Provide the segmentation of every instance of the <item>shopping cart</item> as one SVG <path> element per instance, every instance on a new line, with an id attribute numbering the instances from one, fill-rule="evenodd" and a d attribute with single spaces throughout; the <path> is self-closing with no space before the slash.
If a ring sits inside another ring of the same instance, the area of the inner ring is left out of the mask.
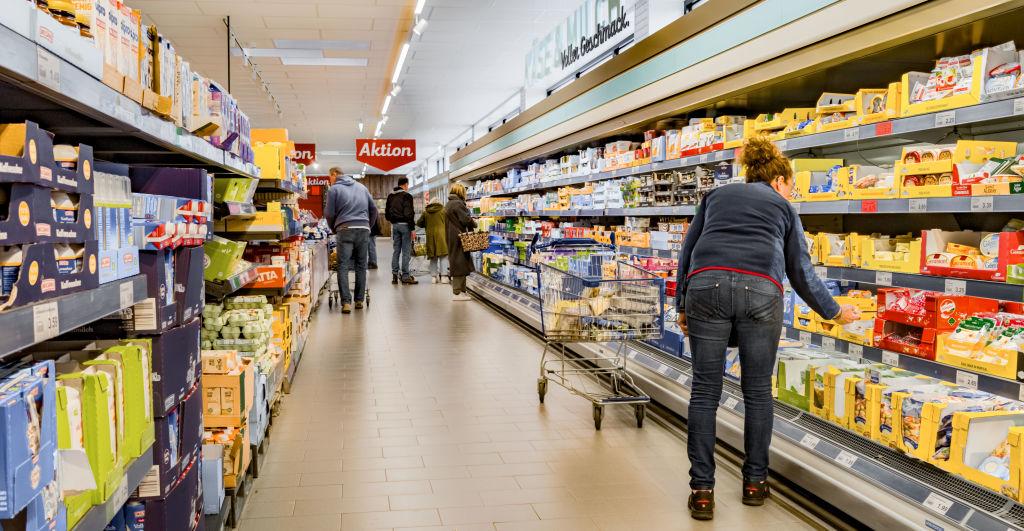
<path id="1" fill-rule="evenodd" d="M 336 249 L 329 256 L 329 266 L 330 270 L 328 282 L 328 299 L 329 309 L 333 309 L 336 306 L 341 307 L 341 300 L 337 269 L 338 269 L 338 257 Z M 369 289 L 367 286 L 364 299 L 367 308 L 369 308 L 371 299 Z M 350 276 L 355 272 L 349 267 Z"/>
<path id="2" fill-rule="evenodd" d="M 531 258 L 538 266 L 542 327 L 545 343 L 540 363 L 540 375 L 537 386 L 539 399 L 543 404 L 549 380 L 592 402 L 595 428 L 600 431 L 606 405 L 633 405 L 638 429 L 642 427 L 650 397 L 640 390 L 626 370 L 626 341 L 661 338 L 664 326 L 664 280 L 656 275 L 617 260 L 611 247 L 588 239 L 557 240 L 534 249 Z M 609 358 L 567 358 L 567 343 L 597 343 L 617 343 L 615 356 Z M 601 384 L 606 379 L 608 386 Z"/>

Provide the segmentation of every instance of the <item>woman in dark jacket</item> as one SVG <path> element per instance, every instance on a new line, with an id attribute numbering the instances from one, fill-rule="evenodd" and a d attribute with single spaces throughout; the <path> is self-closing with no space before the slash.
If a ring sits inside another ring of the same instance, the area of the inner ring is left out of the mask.
<path id="1" fill-rule="evenodd" d="M 445 207 L 447 245 L 449 253 L 449 269 L 454 297 L 454 301 L 461 301 L 472 300 L 466 292 L 466 280 L 470 273 L 474 271 L 474 267 L 470 253 L 464 251 L 459 234 L 470 231 L 476 228 L 477 224 L 472 218 L 465 202 L 466 196 L 466 189 L 461 183 L 456 183 L 451 186 L 448 202 Z"/>
<path id="2" fill-rule="evenodd" d="M 767 138 L 753 138 L 746 143 L 740 161 L 746 168 L 746 183 L 719 187 L 705 196 L 688 231 L 679 258 L 677 304 L 680 325 L 688 335 L 693 361 L 693 379 L 688 417 L 688 447 L 691 494 L 688 504 L 693 519 L 709 520 L 713 517 L 716 430 L 716 414 L 722 390 L 723 367 L 726 348 L 734 338 L 738 345 L 744 406 L 744 451 L 742 504 L 762 505 L 769 494 L 766 481 L 773 420 L 771 383 L 782 325 L 783 308 L 782 283 L 786 277 L 796 293 L 822 317 L 845 325 L 860 318 L 854 306 L 840 306 L 815 274 L 809 258 L 800 217 L 789 203 L 793 185 L 793 173 L 789 162 Z"/>

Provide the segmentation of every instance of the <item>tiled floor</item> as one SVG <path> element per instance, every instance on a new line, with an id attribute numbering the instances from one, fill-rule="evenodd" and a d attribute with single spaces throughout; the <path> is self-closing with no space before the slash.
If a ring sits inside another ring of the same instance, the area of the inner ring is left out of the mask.
<path id="1" fill-rule="evenodd" d="M 630 409 L 607 410 L 602 432 L 594 432 L 589 403 L 552 385 L 544 406 L 538 406 L 535 383 L 541 343 L 479 302 L 451 302 L 450 286 L 425 284 L 392 287 L 387 269 L 371 272 L 371 309 L 344 316 L 323 306 L 315 318 L 296 381 L 273 427 L 270 453 L 243 515 L 241 531 L 336 531 L 340 529 L 578 530 L 748 529 L 755 525 L 798 530 L 807 526 L 773 502 L 759 509 L 740 504 L 738 479 L 720 470 L 715 521 L 697 524 L 686 513 L 687 461 L 683 442 L 651 421 L 638 431 Z"/>

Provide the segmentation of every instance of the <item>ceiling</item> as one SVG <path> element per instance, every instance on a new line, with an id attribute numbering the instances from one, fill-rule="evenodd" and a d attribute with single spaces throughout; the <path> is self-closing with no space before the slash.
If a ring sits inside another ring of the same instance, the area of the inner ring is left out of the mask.
<path id="1" fill-rule="evenodd" d="M 422 14 L 429 22 L 421 36 L 411 34 L 416 0 L 130 0 L 129 5 L 143 11 L 144 19 L 171 40 L 195 70 L 227 86 L 227 32 L 222 19 L 230 14 L 233 33 L 245 49 L 271 49 L 285 46 L 280 40 L 345 41 L 328 43 L 299 43 L 300 48 L 329 47 L 321 52 L 294 52 L 266 51 L 251 59 L 260 73 L 259 79 L 238 53 L 231 60 L 231 91 L 256 127 L 287 127 L 294 142 L 316 142 L 318 150 L 336 153 L 317 157 L 321 170 L 340 164 L 347 173 L 363 170 L 354 155 L 355 139 L 372 137 L 402 43 L 413 37 L 399 82 L 403 88 L 391 104 L 382 137 L 417 139 L 419 160 L 425 159 L 496 107 L 522 86 L 525 53 L 534 39 L 543 35 L 569 14 L 582 0 L 427 0 Z M 365 66 L 288 66 L 279 55 L 288 53 L 337 58 L 365 59 Z M 265 82 L 277 106 L 262 87 Z M 356 125 L 361 121 L 365 124 L 361 134 Z M 407 172 L 411 164 L 392 173 Z"/>

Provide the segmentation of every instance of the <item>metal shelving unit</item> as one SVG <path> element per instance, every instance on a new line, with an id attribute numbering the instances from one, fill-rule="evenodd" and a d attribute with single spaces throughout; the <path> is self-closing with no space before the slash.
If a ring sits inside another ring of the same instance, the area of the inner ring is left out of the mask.
<path id="1" fill-rule="evenodd" d="M 154 463 L 153 456 L 153 449 L 151 446 L 145 453 L 128 465 L 125 475 L 117 490 L 108 501 L 100 505 L 93 506 L 72 530 L 74 531 L 103 531 L 114 517 L 122 508 L 130 496 L 136 489 L 150 470 Z"/>

